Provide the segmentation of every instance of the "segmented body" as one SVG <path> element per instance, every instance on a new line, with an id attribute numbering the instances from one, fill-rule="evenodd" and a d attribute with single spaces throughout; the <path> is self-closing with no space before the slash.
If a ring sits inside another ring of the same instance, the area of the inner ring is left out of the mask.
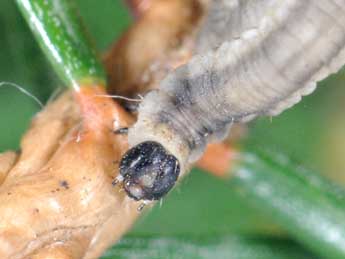
<path id="1" fill-rule="evenodd" d="M 275 115 L 297 103 L 303 95 L 311 93 L 316 88 L 316 82 L 339 70 L 345 62 L 345 0 L 263 0 L 259 1 L 251 0 L 218 0 L 212 2 L 209 16 L 200 34 L 197 54 L 186 64 L 173 71 L 162 81 L 158 90 L 148 93 L 140 105 L 138 122 L 129 130 L 129 141 L 132 146 L 145 141 L 155 141 L 162 144 L 169 152 L 178 158 L 183 172 L 188 165 L 200 157 L 207 143 L 221 140 L 228 132 L 232 122 L 243 122 L 248 121 L 260 115 Z"/>

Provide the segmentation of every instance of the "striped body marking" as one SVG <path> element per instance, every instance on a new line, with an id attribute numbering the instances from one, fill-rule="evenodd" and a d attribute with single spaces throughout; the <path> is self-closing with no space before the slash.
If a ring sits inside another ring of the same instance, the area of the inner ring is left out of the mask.
<path id="1" fill-rule="evenodd" d="M 139 117 L 135 125 L 129 129 L 129 140 L 131 148 L 123 158 L 120 167 L 120 177 L 129 196 L 137 200 L 158 200 L 173 187 L 175 182 L 202 154 L 208 143 L 222 140 L 228 133 L 233 122 L 246 122 L 258 116 L 265 115 L 274 116 L 299 102 L 302 96 L 309 94 L 315 89 L 317 82 L 340 69 L 345 62 L 345 0 L 326 0 L 320 1 L 306 0 L 218 0 L 211 2 L 209 13 L 199 34 L 196 53 L 188 63 L 171 72 L 160 84 L 159 89 L 149 92 L 145 97 L 139 108 Z"/>

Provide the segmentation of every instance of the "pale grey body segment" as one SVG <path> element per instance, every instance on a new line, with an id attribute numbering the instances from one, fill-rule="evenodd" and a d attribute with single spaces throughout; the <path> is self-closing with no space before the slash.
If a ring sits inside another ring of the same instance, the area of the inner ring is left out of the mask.
<path id="1" fill-rule="evenodd" d="M 200 33 L 197 54 L 186 64 L 173 71 L 162 81 L 158 90 L 148 93 L 140 105 L 138 122 L 129 130 L 129 141 L 132 146 L 148 140 L 157 141 L 179 159 L 183 169 L 200 157 L 207 143 L 220 140 L 228 133 L 231 123 L 248 121 L 260 115 L 275 115 L 297 103 L 303 95 L 311 93 L 315 88 L 318 81 L 339 70 L 345 62 L 345 0 L 236 0 L 214 0 L 211 4 L 211 11 L 203 29 Z"/>

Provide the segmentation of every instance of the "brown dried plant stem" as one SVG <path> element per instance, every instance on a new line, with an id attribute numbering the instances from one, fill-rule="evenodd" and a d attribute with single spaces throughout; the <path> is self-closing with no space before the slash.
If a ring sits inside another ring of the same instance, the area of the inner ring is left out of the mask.
<path id="1" fill-rule="evenodd" d="M 44 110 L 37 115 L 33 121 L 31 127 L 22 140 L 21 154 L 18 158 L 12 153 L 5 153 L 0 156 L 1 170 L 6 177 L 0 189 L 0 215 L 2 215 L 0 234 L 0 258 L 47 258 L 48 254 L 52 258 L 96 258 L 102 254 L 104 250 L 121 237 L 129 228 L 140 214 L 137 210 L 139 203 L 128 198 L 126 194 L 117 187 L 113 187 L 111 183 L 117 174 L 119 160 L 127 148 L 126 136 L 113 134 L 114 127 L 127 127 L 133 122 L 132 118 L 118 105 L 110 99 L 96 96 L 104 93 L 104 88 L 82 88 L 81 92 L 73 97 L 70 92 L 64 94 L 55 101 L 47 105 Z"/>
<path id="2" fill-rule="evenodd" d="M 108 91 L 115 94 L 130 96 L 147 91 L 149 89 L 156 88 L 161 79 L 171 70 L 184 63 L 190 58 L 193 48 L 195 33 L 202 17 L 203 9 L 198 0 L 156 0 L 144 2 L 150 2 L 149 6 L 123 36 L 113 46 L 104 57 L 104 62 L 109 78 L 109 87 Z"/>
<path id="3" fill-rule="evenodd" d="M 22 139 L 20 154 L 9 152 L 0 154 L 0 213 L 1 217 L 0 234 L 0 258 L 18 259 L 23 258 L 49 258 L 84 259 L 97 258 L 111 245 L 115 243 L 131 226 L 140 214 L 137 209 L 140 204 L 128 198 L 119 186 L 112 186 L 112 182 L 118 173 L 118 164 L 123 154 L 128 149 L 126 136 L 113 134 L 115 129 L 130 126 L 134 120 L 124 109 L 112 100 L 100 96 L 106 94 L 104 88 L 95 86 L 81 86 L 79 92 L 68 91 L 50 103 L 35 117 L 29 129 Z M 166 72 L 184 62 L 191 55 L 191 36 L 200 18 L 201 10 L 197 0 L 156 1 L 161 5 L 148 8 L 144 15 L 114 48 L 107 57 L 105 62 L 111 76 L 112 88 L 119 94 L 133 94 L 155 86 Z M 221 163 L 215 162 L 215 151 L 226 155 L 227 159 L 231 159 L 231 152 L 224 146 L 213 146 L 213 150 L 208 153 L 199 165 L 208 170 L 213 170 L 219 174 L 224 169 Z M 140 48 L 137 43 L 147 42 L 146 48 L 156 50 L 138 59 Z M 149 43 L 150 32 L 155 35 Z M 120 73 L 116 73 L 118 66 L 123 69 Z"/>
<path id="4" fill-rule="evenodd" d="M 129 199 L 124 192 L 119 192 L 119 188 L 114 188 L 111 183 L 117 172 L 117 164 L 127 147 L 126 137 L 114 135 L 112 130 L 114 123 L 123 126 L 129 126 L 133 119 L 119 106 L 111 100 L 95 97 L 96 94 L 103 94 L 104 89 L 95 87 L 83 90 L 75 99 L 70 92 L 64 94 L 55 101 L 46 106 L 43 111 L 36 115 L 29 130 L 22 139 L 21 153 L 16 162 L 11 153 L 4 154 L 0 157 L 2 172 L 7 172 L 6 177 L 0 189 L 0 213 L 1 217 L 0 240 L 0 258 L 46 258 L 47 253 L 51 250 L 50 258 L 97 258 L 129 228 L 138 215 L 137 208 L 139 204 Z"/>
<path id="5" fill-rule="evenodd" d="M 134 16 L 136 17 L 140 17 L 150 6 L 152 4 L 152 0 L 126 0 L 126 2 Z"/>

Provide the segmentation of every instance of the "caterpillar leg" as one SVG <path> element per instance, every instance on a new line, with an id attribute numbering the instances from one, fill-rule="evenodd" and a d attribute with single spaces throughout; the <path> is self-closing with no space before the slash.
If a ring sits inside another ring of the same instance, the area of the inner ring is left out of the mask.
<path id="1" fill-rule="evenodd" d="M 121 127 L 123 128 L 119 128 L 113 131 L 115 135 L 116 134 L 123 135 L 127 135 L 128 133 L 129 128 L 127 127 Z"/>
<path id="2" fill-rule="evenodd" d="M 145 206 L 150 204 L 154 201 L 146 200 L 142 200 L 142 203 L 138 206 L 137 211 L 140 212 L 143 210 Z"/>
<path id="3" fill-rule="evenodd" d="M 113 187 L 114 186 L 118 184 L 119 183 L 123 182 L 124 178 L 120 173 L 112 182 Z"/>

